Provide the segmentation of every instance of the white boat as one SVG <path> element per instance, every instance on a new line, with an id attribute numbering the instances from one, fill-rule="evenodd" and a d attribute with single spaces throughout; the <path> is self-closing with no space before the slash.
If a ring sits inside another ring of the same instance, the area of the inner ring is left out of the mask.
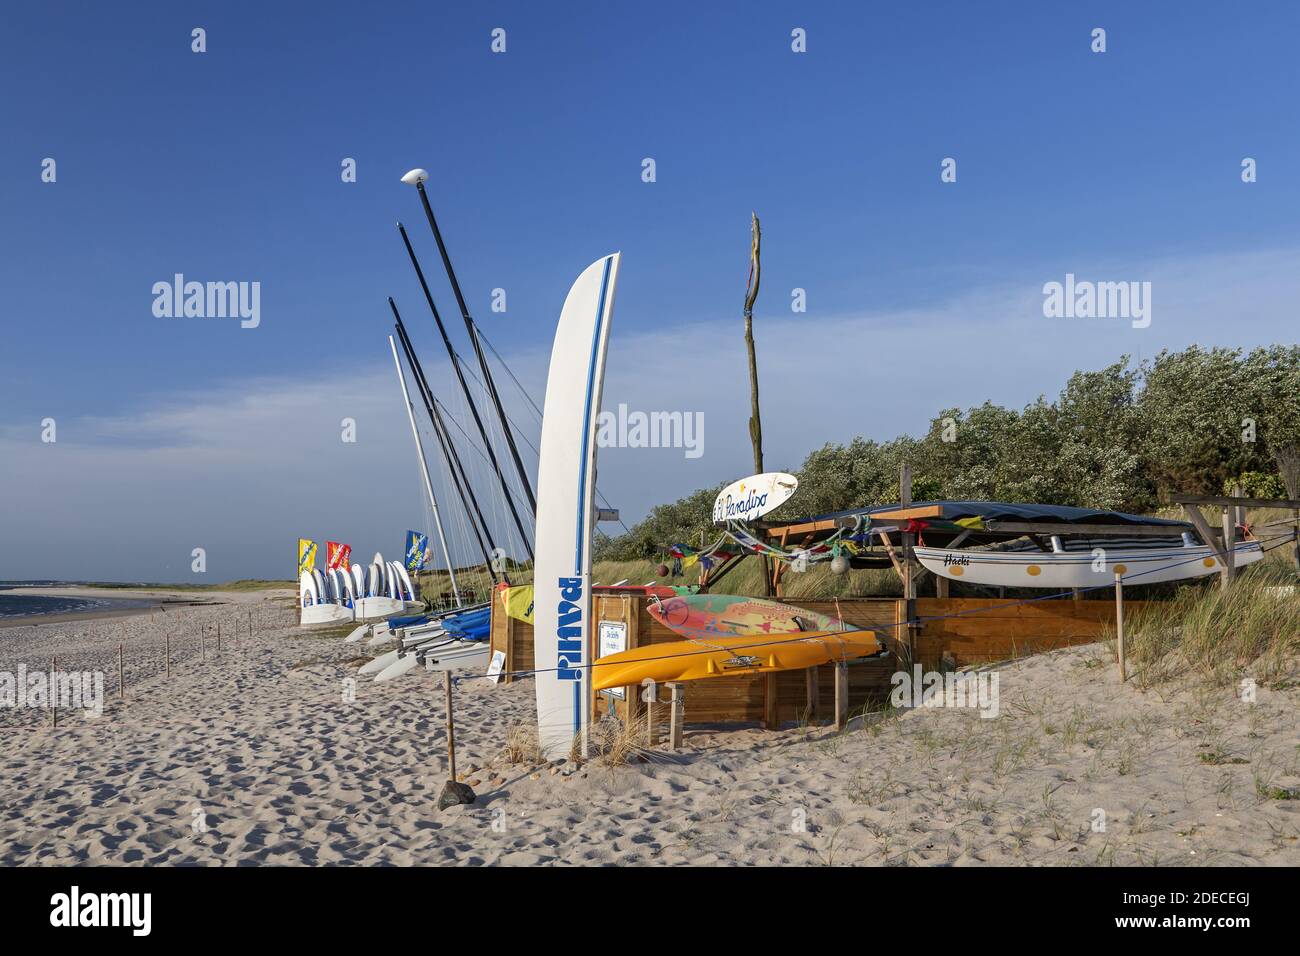
<path id="1" fill-rule="evenodd" d="M 1126 584 L 1149 584 L 1192 578 L 1217 573 L 1223 566 L 1212 547 L 1194 542 L 1190 535 L 1184 535 L 1182 545 L 1108 547 L 1101 538 L 1088 540 L 1086 548 L 1066 547 L 1056 535 L 1052 539 L 1053 551 L 953 549 L 916 546 L 913 552 L 924 567 L 937 575 L 953 580 L 982 585 L 1056 589 L 1088 588 L 1113 583 L 1117 571 Z M 1237 543 L 1234 549 L 1234 567 L 1241 567 L 1262 559 L 1264 554 L 1260 541 L 1248 539 Z"/>

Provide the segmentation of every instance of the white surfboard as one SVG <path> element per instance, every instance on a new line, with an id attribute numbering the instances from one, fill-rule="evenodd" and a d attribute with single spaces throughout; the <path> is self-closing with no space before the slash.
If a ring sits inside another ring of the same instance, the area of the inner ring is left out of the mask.
<path id="1" fill-rule="evenodd" d="M 372 598 L 383 597 L 388 597 L 385 593 L 386 586 L 384 573 L 381 562 L 371 562 L 368 579 L 367 596 Z"/>
<path id="2" fill-rule="evenodd" d="M 320 602 L 330 602 L 331 598 L 328 585 L 322 572 L 317 569 L 313 569 L 312 574 L 316 584 L 317 592 Z"/>
<path id="3" fill-rule="evenodd" d="M 340 596 L 340 600 L 348 606 L 353 607 L 355 603 L 355 595 L 352 583 L 351 575 L 346 571 L 340 568 L 336 568 L 334 573 L 338 584 Z"/>
<path id="4" fill-rule="evenodd" d="M 763 516 L 788 501 L 798 487 L 797 477 L 786 473 L 763 473 L 742 479 L 727 486 L 716 497 L 713 509 L 713 522 L 720 524 L 730 520 L 747 521 Z"/>
<path id="5" fill-rule="evenodd" d="M 411 575 L 405 565 L 397 564 L 398 572 L 406 592 L 406 599 L 409 601 L 419 601 Z"/>
<path id="6" fill-rule="evenodd" d="M 535 559 L 535 661 L 539 743 L 547 758 L 566 757 L 579 737 L 581 751 L 586 752 L 586 731 L 590 721 L 589 666 L 591 541 L 594 525 L 593 500 L 596 458 L 596 421 L 600 408 L 606 353 L 621 254 L 615 253 L 594 262 L 582 272 L 569 291 L 559 318 L 548 374 L 539 457 Z"/>
<path id="7" fill-rule="evenodd" d="M 359 564 L 353 564 L 351 571 L 351 576 L 353 580 L 354 592 L 354 599 L 359 599 L 366 596 L 365 581 L 365 573 Z"/>
<path id="8" fill-rule="evenodd" d="M 390 586 L 390 596 L 406 601 L 410 600 L 409 595 L 405 591 L 399 571 L 399 565 L 394 561 L 388 561 L 387 566 L 389 572 Z"/>
<path id="9" fill-rule="evenodd" d="M 300 578 L 300 607 L 306 608 L 320 603 L 320 594 L 313 574 L 309 571 L 303 571 Z"/>

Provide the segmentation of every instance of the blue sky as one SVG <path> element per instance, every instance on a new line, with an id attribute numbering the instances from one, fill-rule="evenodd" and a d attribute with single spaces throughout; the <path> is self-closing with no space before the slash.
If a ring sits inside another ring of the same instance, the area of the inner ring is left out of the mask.
<path id="1" fill-rule="evenodd" d="M 10 9 L 0 40 L 0 280 L 6 293 L 0 367 L 0 575 L 188 580 L 190 547 L 207 548 L 210 580 L 282 574 L 296 535 L 350 540 L 359 552 L 396 551 L 404 529 L 425 523 L 414 457 L 388 355 L 386 295 L 396 296 L 442 398 L 460 408 L 393 223 L 406 222 L 459 348 L 470 352 L 413 191 L 396 181 L 412 165 L 429 169 L 431 195 L 474 316 L 539 400 L 555 321 L 568 286 L 587 263 L 616 248 L 624 253 L 605 404 L 706 412 L 706 454 L 692 461 L 673 450 L 612 449 L 601 455 L 601 488 L 630 520 L 657 503 L 747 470 L 745 359 L 739 324 L 752 208 L 764 221 L 764 287 L 756 310 L 770 466 L 795 466 L 821 442 L 916 431 L 943 405 L 1021 404 L 1057 391 L 1071 370 L 1196 342 L 1244 346 L 1295 339 L 1297 179 L 1295 5 L 1127 4 L 514 4 L 49 4 Z M 1041 286 L 1070 272 L 1089 279 L 1153 281 L 1153 325 L 1043 319 Z M 180 272 L 190 279 L 261 282 L 261 325 L 153 316 L 151 286 Z M 359 442 L 338 441 L 340 417 L 358 419 Z M 1259 182 L 1241 183 L 1240 161 L 1258 159 Z M 44 417 L 58 421 L 58 443 L 39 443 Z M 957 159 L 957 183 L 939 182 L 942 158 Z M 1092 28 L 1107 29 L 1107 53 L 1090 52 Z M 192 28 L 206 28 L 208 52 L 190 52 Z M 506 289 L 508 312 L 489 311 L 491 289 Z M 793 288 L 807 289 L 808 312 L 790 312 Z M 793 28 L 806 28 L 808 53 L 791 52 Z M 490 31 L 506 30 L 507 53 L 492 54 Z M 340 181 L 343 158 L 356 159 L 358 182 Z M 40 181 L 45 157 L 57 160 L 57 183 Z M 657 182 L 641 182 L 643 158 L 656 159 Z"/>

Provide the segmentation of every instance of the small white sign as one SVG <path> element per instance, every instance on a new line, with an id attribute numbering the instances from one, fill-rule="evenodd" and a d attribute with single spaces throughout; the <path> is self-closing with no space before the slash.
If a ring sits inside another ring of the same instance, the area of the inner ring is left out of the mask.
<path id="1" fill-rule="evenodd" d="M 597 660 L 604 657 L 621 652 L 627 649 L 627 626 L 625 622 L 614 622 L 600 621 L 598 635 L 598 651 Z M 620 687 L 605 690 L 601 692 L 611 697 L 621 700 L 625 699 L 625 689 Z"/>
<path id="2" fill-rule="evenodd" d="M 505 661 L 505 652 L 501 650 L 493 651 L 485 677 L 495 684 L 499 684 Z"/>
<path id="3" fill-rule="evenodd" d="M 765 473 L 744 478 L 722 489 L 715 500 L 713 518 L 715 525 L 731 521 L 746 521 L 755 519 L 772 511 L 789 500 L 799 486 L 795 476 L 785 473 Z"/>

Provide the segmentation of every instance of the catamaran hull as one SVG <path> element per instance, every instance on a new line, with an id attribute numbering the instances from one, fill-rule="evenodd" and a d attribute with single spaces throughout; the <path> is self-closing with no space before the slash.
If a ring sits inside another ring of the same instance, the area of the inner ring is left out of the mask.
<path id="1" fill-rule="evenodd" d="M 933 573 L 952 580 L 991 586 L 1057 589 L 1086 588 L 1112 584 L 1117 570 L 1126 584 L 1149 584 L 1194 578 L 1218 572 L 1223 566 L 1210 547 L 1202 546 L 1138 549 L 1099 549 L 1089 552 L 1046 553 L 1030 552 L 986 552 L 917 547 L 913 550 L 921 564 Z M 1259 541 L 1239 542 L 1234 551 L 1234 566 L 1241 567 L 1262 559 L 1263 551 Z"/>

